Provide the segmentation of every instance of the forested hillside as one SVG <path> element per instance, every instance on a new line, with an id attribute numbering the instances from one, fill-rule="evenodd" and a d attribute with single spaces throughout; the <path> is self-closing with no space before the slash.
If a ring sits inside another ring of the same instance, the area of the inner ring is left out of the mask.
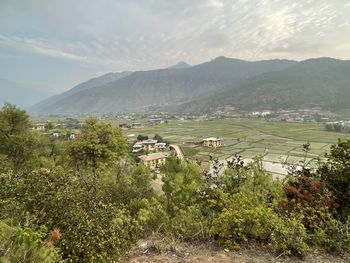
<path id="1" fill-rule="evenodd" d="M 144 71 L 137 71 L 125 77 L 87 89 L 80 90 L 74 89 L 63 94 L 44 101 L 30 108 L 30 112 L 38 114 L 59 113 L 95 113 L 118 112 L 124 111 L 133 112 L 144 111 L 150 108 L 168 105 L 179 104 L 190 101 L 232 88 L 240 84 L 251 77 L 256 76 L 262 73 L 281 70 L 295 64 L 297 62 L 285 60 L 276 60 L 258 61 L 252 62 L 241 60 L 222 57 L 219 57 L 211 61 L 194 66 L 182 67 Z"/>
<path id="2" fill-rule="evenodd" d="M 223 105 L 231 105 L 240 110 L 277 110 L 284 109 L 319 108 L 336 112 L 350 108 L 350 104 L 348 99 L 350 96 L 350 62 L 327 58 L 321 58 L 303 61 L 291 67 L 280 71 L 267 73 L 251 78 L 243 83 L 238 87 L 233 87 L 228 91 L 182 105 L 178 106 L 172 106 L 171 110 L 187 112 L 211 112 Z"/>

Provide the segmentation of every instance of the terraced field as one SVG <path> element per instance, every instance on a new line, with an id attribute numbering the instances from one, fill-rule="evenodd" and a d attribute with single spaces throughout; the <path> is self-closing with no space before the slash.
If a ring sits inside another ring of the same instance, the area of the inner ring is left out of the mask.
<path id="1" fill-rule="evenodd" d="M 265 168 L 275 174 L 285 174 L 284 170 L 279 163 L 284 159 L 291 163 L 295 163 L 305 156 L 301 146 L 306 142 L 311 143 L 311 150 L 307 157 L 315 162 L 318 157 L 322 157 L 329 149 L 331 144 L 335 144 L 338 138 L 344 138 L 349 135 L 325 131 L 323 124 L 307 123 L 266 122 L 266 121 L 242 119 L 226 119 L 224 120 L 202 121 L 171 121 L 167 124 L 151 126 L 145 121 L 142 122 L 146 125 L 142 128 L 124 131 L 128 135 L 133 135 L 143 134 L 152 137 L 156 132 L 164 138 L 172 143 L 179 144 L 190 159 L 198 159 L 207 160 L 209 154 L 223 160 L 228 159 L 235 154 L 239 154 L 248 160 L 259 155 L 263 157 Z M 218 149 L 211 149 L 202 147 L 199 142 L 204 138 L 213 136 L 223 138 L 225 146 Z"/>

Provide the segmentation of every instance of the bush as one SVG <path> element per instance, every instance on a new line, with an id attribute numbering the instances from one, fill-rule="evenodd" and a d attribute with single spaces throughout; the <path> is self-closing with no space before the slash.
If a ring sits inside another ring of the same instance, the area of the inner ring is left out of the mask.
<path id="1" fill-rule="evenodd" d="M 172 235 L 173 235 L 177 238 L 188 240 L 200 239 L 208 237 L 208 227 L 207 218 L 204 217 L 199 206 L 191 206 L 186 209 L 179 210 L 177 214 L 169 221 L 168 229 Z"/>
<path id="2" fill-rule="evenodd" d="M 248 239 L 254 239 L 267 240 L 270 236 L 275 221 L 278 221 L 278 215 L 269 207 L 262 203 L 258 204 L 255 196 L 238 193 L 234 197 L 224 201 L 224 208 L 216 217 L 210 230 L 211 234 L 219 238 L 220 242 L 226 246 L 234 249 L 239 248 L 239 242 L 248 241 Z"/>
<path id="3" fill-rule="evenodd" d="M 82 179 L 61 171 L 51 171 L 47 169 L 40 169 L 28 174 L 22 174 L 21 176 L 9 175 L 1 177 L 3 184 L 0 188 L 0 194 L 5 198 L 0 204 L 1 216 L 9 218 L 20 224 L 26 224 L 34 229 L 38 226 L 45 226 L 49 229 L 58 228 L 63 236 L 57 245 L 60 249 L 63 258 L 76 262 L 94 262 L 114 259 L 126 252 L 135 241 L 141 229 L 136 219 L 131 215 L 130 211 L 123 208 L 121 204 L 113 203 L 104 184 L 92 175 L 84 174 Z"/>
<path id="4" fill-rule="evenodd" d="M 149 202 L 146 198 L 142 200 L 143 203 L 143 207 L 139 209 L 138 214 L 138 221 L 142 227 L 145 233 L 150 232 L 148 231 L 153 231 L 157 232 L 165 229 L 169 222 L 169 218 L 165 210 L 163 205 L 156 198 L 152 198 Z"/>
<path id="5" fill-rule="evenodd" d="M 329 213 L 323 213 L 323 222 L 316 227 L 311 235 L 313 244 L 317 246 L 321 247 L 328 251 L 342 251 L 340 250 L 350 251 L 350 216 L 344 223 L 336 219 Z"/>
<path id="6" fill-rule="evenodd" d="M 0 220 L 0 262 L 38 262 L 36 263 L 44 262 L 46 263 L 55 262 L 59 259 L 58 252 L 54 248 L 51 243 L 45 243 L 42 241 L 46 234 L 45 232 L 36 232 L 28 228 L 22 228 L 11 226 Z"/>
<path id="7" fill-rule="evenodd" d="M 286 255 L 295 254 L 303 255 L 309 248 L 307 244 L 308 237 L 307 232 L 304 226 L 301 222 L 301 218 L 297 216 L 288 215 L 288 216 L 282 218 L 274 223 L 273 230 L 270 236 L 270 244 L 272 248 L 275 252 L 282 253 Z"/>

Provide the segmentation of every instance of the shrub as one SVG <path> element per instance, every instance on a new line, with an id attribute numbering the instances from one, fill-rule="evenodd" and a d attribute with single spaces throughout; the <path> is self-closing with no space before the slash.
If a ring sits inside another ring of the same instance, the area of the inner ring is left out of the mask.
<path id="1" fill-rule="evenodd" d="M 0 262 L 46 262 L 44 263 L 56 262 L 59 258 L 58 253 L 51 244 L 46 244 L 42 241 L 46 234 L 45 232 L 36 232 L 28 228 L 23 228 L 11 226 L 4 222 L 0 220 Z"/>
<path id="2" fill-rule="evenodd" d="M 220 242 L 226 246 L 232 248 L 238 248 L 240 242 L 247 241 L 250 239 L 254 239 L 267 240 L 270 236 L 274 222 L 278 220 L 278 215 L 269 207 L 262 203 L 259 204 L 255 196 L 238 193 L 232 198 L 226 201 L 223 209 L 214 220 L 210 232 L 213 235 L 219 238 Z"/>
<path id="3" fill-rule="evenodd" d="M 324 212 L 323 217 L 322 224 L 320 224 L 316 227 L 311 235 L 312 240 L 313 244 L 323 248 L 328 251 L 339 251 L 343 250 L 350 251 L 350 216 L 344 223 L 336 219 L 329 213 Z"/>
<path id="4" fill-rule="evenodd" d="M 161 230 L 164 230 L 167 225 L 168 225 L 169 219 L 169 218 L 165 210 L 163 205 L 155 198 L 152 198 L 149 202 L 147 199 L 143 199 L 143 207 L 139 209 L 137 218 L 139 223 L 142 227 L 145 233 L 149 232 L 150 231 L 155 231 L 157 232 Z"/>
<path id="5" fill-rule="evenodd" d="M 295 254 L 303 255 L 308 248 L 307 242 L 308 236 L 304 225 L 300 221 L 302 220 L 297 216 L 290 215 L 285 217 L 281 218 L 281 220 L 275 222 L 274 227 L 273 225 L 273 230 L 270 236 L 270 245 L 275 252 L 282 253 L 286 255 Z"/>
<path id="6" fill-rule="evenodd" d="M 208 228 L 207 219 L 203 215 L 201 211 L 200 207 L 194 205 L 187 208 L 188 209 L 183 209 L 179 210 L 177 214 L 169 221 L 168 229 L 172 235 L 173 235 L 177 238 L 188 240 L 200 239 L 203 238 L 208 237 Z"/>
<path id="7" fill-rule="evenodd" d="M 328 188 L 334 193 L 336 201 L 339 205 L 337 209 L 337 215 L 341 220 L 345 221 L 350 213 L 350 138 L 346 141 L 339 140 L 337 144 L 331 146 L 331 150 L 329 154 L 326 154 L 327 161 L 319 168 L 322 182 L 324 182 Z"/>

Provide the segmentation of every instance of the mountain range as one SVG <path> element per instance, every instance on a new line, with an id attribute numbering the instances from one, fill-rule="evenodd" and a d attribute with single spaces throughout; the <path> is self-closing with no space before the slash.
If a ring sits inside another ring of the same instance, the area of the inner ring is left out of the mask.
<path id="1" fill-rule="evenodd" d="M 209 61 L 195 66 L 191 66 L 183 62 L 169 68 L 145 71 L 111 73 L 92 79 L 77 86 L 68 91 L 45 100 L 29 108 L 30 113 L 38 114 L 100 113 L 115 112 L 145 112 L 151 110 L 156 111 L 187 112 L 210 112 L 223 105 L 231 105 L 240 110 L 279 109 L 289 109 L 313 107 L 323 108 L 329 110 L 350 109 L 350 61 L 339 60 L 330 58 L 309 59 L 301 62 L 286 60 L 247 61 L 223 57 L 219 57 Z"/>

